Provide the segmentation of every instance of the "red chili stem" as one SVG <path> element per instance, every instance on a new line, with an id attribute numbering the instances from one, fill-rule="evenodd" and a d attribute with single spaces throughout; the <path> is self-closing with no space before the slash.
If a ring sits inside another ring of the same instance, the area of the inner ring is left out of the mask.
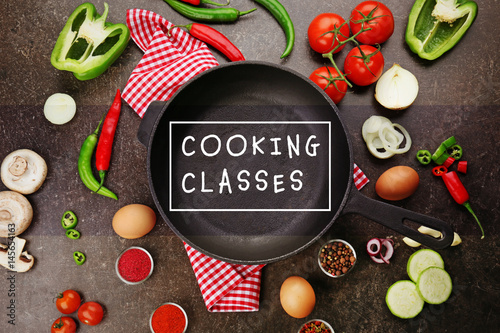
<path id="1" fill-rule="evenodd" d="M 175 26 L 178 27 L 182 27 L 186 28 L 191 35 L 196 38 L 210 45 L 222 53 L 231 61 L 244 61 L 245 59 L 241 52 L 228 38 L 218 31 L 206 25 L 197 23 L 193 23 L 183 26 Z"/>
<path id="2" fill-rule="evenodd" d="M 96 151 L 96 167 L 99 173 L 100 179 L 100 186 L 103 185 L 106 173 L 109 169 L 110 162 L 113 142 L 121 110 L 121 94 L 119 89 L 118 89 L 113 102 L 105 118 Z"/>

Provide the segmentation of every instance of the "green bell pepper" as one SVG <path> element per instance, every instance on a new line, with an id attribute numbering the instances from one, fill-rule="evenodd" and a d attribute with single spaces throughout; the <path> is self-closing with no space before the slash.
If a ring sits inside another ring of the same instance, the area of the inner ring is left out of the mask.
<path id="1" fill-rule="evenodd" d="M 453 47 L 458 43 L 472 24 L 477 14 L 478 7 L 474 1 L 460 0 L 416 0 L 410 12 L 406 32 L 406 41 L 411 50 L 423 59 L 434 60 Z"/>
<path id="2" fill-rule="evenodd" d="M 58 69 L 72 72 L 78 80 L 87 80 L 92 79 L 102 74 L 122 53 L 126 47 L 130 38 L 130 32 L 128 28 L 125 24 L 112 24 L 106 21 L 108 13 L 108 4 L 104 3 L 104 12 L 102 16 L 97 13 L 94 5 L 90 3 L 84 3 L 78 6 L 68 19 L 58 38 L 51 55 L 51 62 L 54 67 Z"/>

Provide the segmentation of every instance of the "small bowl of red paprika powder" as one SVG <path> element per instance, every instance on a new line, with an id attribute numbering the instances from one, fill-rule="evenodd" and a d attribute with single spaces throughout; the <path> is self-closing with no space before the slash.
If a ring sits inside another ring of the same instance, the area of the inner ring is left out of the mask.
<path id="1" fill-rule="evenodd" d="M 154 265 L 153 259 L 149 252 L 143 248 L 134 246 L 122 252 L 117 259 L 115 267 L 118 277 L 125 283 L 133 285 L 140 284 L 150 277 L 153 271 Z"/>
<path id="2" fill-rule="evenodd" d="M 188 322 L 187 314 L 182 307 L 175 303 L 165 303 L 156 309 L 152 314 L 150 318 L 150 328 L 152 333 L 183 333 L 187 330 Z"/>

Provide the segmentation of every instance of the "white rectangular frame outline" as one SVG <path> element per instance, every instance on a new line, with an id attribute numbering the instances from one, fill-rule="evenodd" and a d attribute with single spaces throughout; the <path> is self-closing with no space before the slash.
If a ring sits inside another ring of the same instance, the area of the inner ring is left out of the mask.
<path id="1" fill-rule="evenodd" d="M 331 210 L 331 121 L 170 121 L 169 126 L 169 185 L 169 211 L 174 212 L 330 212 Z M 264 209 L 254 208 L 247 209 L 243 208 L 239 209 L 207 209 L 209 208 L 197 209 L 193 208 L 191 209 L 173 208 L 172 205 L 172 148 L 172 125 L 176 125 L 178 124 L 194 124 L 198 125 L 215 124 L 219 125 L 232 124 L 264 124 L 268 125 L 273 124 L 297 124 L 301 125 L 312 124 L 328 125 L 328 208 L 318 209 Z"/>

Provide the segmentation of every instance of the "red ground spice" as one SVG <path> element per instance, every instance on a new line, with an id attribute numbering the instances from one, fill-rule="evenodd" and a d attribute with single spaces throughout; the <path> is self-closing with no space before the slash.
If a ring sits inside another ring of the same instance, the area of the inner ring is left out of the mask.
<path id="1" fill-rule="evenodd" d="M 118 264 L 118 271 L 122 278 L 130 282 L 138 282 L 144 280 L 149 274 L 151 270 L 151 262 L 150 258 L 146 252 L 142 250 L 138 249 L 128 249 L 120 258 Z"/>
<path id="2" fill-rule="evenodd" d="M 166 304 L 159 307 L 154 313 L 151 320 L 151 324 L 154 332 L 157 333 L 181 333 L 184 331 L 186 324 L 186 320 L 184 314 L 180 308 L 174 305 L 170 304 Z"/>

